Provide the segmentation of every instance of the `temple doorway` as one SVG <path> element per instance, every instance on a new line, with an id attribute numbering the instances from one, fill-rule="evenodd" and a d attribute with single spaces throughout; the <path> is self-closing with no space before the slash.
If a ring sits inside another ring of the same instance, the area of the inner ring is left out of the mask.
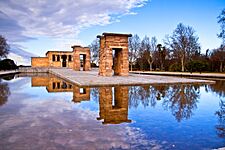
<path id="1" fill-rule="evenodd" d="M 87 71 L 85 69 L 86 59 L 86 55 L 84 54 L 80 54 L 80 71 Z"/>
<path id="2" fill-rule="evenodd" d="M 67 56 L 65 55 L 63 55 L 61 56 L 62 60 L 62 67 L 67 67 L 67 61 L 66 63 Z"/>
<path id="3" fill-rule="evenodd" d="M 121 65 L 122 59 L 121 61 L 122 56 L 121 58 L 122 52 L 122 48 L 113 48 L 112 51 L 112 55 L 113 59 L 112 57 L 113 61 L 112 69 L 113 71 L 113 75 L 119 75 L 120 72 L 122 68 L 121 69 Z"/>

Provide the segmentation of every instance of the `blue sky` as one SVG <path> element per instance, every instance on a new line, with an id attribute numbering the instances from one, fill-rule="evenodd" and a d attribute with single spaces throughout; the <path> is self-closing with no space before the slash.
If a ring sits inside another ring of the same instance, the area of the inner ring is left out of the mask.
<path id="1" fill-rule="evenodd" d="M 222 41 L 216 37 L 220 30 L 219 25 L 217 22 L 217 17 L 225 6 L 225 0 L 147 0 L 116 0 L 112 1 L 106 0 L 71 0 L 57 1 L 45 0 L 41 1 L 31 0 L 12 0 L 4 1 L 4 0 L 0 2 L 0 34 L 4 35 L 11 44 L 16 44 L 25 50 L 31 52 L 40 56 L 44 56 L 45 52 L 49 50 L 72 50 L 70 45 L 80 44 L 87 47 L 95 38 L 95 36 L 104 32 L 113 32 L 138 34 L 142 39 L 144 35 L 150 36 L 148 37 L 156 36 L 159 43 L 163 43 L 166 34 L 171 34 L 179 22 L 191 26 L 196 30 L 202 48 L 202 52 L 209 48 L 210 49 L 217 48 Z"/>

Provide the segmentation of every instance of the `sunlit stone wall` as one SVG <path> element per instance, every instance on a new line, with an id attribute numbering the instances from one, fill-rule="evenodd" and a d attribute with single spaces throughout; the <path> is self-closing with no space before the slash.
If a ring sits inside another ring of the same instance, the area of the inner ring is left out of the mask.
<path id="1" fill-rule="evenodd" d="M 74 61 L 73 68 L 75 71 L 80 71 L 81 61 L 80 55 L 83 55 L 84 60 L 83 61 L 83 69 L 84 71 L 88 71 L 91 70 L 90 55 L 90 51 L 89 47 L 83 47 L 75 45 L 76 46 L 72 46 L 73 50 L 73 57 Z"/>
<path id="2" fill-rule="evenodd" d="M 128 51 L 128 37 L 129 37 L 133 36 L 130 34 L 126 34 L 108 33 L 104 33 L 100 36 L 96 36 L 101 39 L 100 40 L 99 62 L 99 75 L 104 76 L 110 76 L 115 75 L 124 76 L 128 76 L 129 72 L 129 68 Z"/>
<path id="3" fill-rule="evenodd" d="M 47 57 L 32 57 L 31 59 L 31 63 L 32 67 L 48 67 L 49 65 L 49 61 Z"/>
<path id="4" fill-rule="evenodd" d="M 59 67 L 72 68 L 77 71 L 80 71 L 81 69 L 81 60 L 80 56 L 83 55 L 84 60 L 83 61 L 83 71 L 87 71 L 91 70 L 90 55 L 90 49 L 87 47 L 76 46 L 72 46 L 73 50 L 72 52 L 66 51 L 49 51 L 46 53 L 46 57 L 32 57 L 31 61 L 32 67 Z"/>

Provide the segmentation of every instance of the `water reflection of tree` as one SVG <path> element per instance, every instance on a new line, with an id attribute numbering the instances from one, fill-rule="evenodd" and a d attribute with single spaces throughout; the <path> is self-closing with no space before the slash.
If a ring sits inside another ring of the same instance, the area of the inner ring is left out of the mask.
<path id="1" fill-rule="evenodd" d="M 2 79 L 6 80 L 10 80 L 14 79 L 15 75 L 16 74 L 10 74 L 2 76 Z"/>
<path id="2" fill-rule="evenodd" d="M 217 94 L 221 97 L 225 97 L 225 80 L 218 80 L 217 79 L 216 84 L 211 84 L 206 87 L 210 89 L 209 90 Z"/>
<path id="3" fill-rule="evenodd" d="M 139 104 L 141 104 L 145 107 L 149 106 L 154 107 L 156 104 L 158 99 L 159 100 L 160 100 L 165 97 L 166 90 L 168 89 L 168 86 L 162 86 L 156 85 L 158 86 L 136 86 L 130 87 L 129 92 L 129 107 L 135 107 L 135 108 L 139 106 Z"/>
<path id="4" fill-rule="evenodd" d="M 97 104 L 99 101 L 99 89 L 97 88 L 91 88 L 90 95 L 92 100 L 96 102 Z"/>
<path id="5" fill-rule="evenodd" d="M 129 88 L 129 107 L 133 107 L 137 108 L 140 103 L 142 103 L 144 106 L 145 107 L 149 105 L 151 99 L 149 98 L 150 96 L 150 87 L 148 86 L 143 86 L 145 87 L 139 86 L 133 86 Z M 153 102 L 152 105 L 155 105 L 153 101 L 151 102 Z M 154 95 L 153 93 L 152 95 Z"/>
<path id="6" fill-rule="evenodd" d="M 225 80 L 217 80 L 215 84 L 211 84 L 207 86 L 206 87 L 207 90 L 215 93 L 219 96 L 220 100 L 219 105 L 220 106 L 219 110 L 215 112 L 215 114 L 218 118 L 218 124 L 215 126 L 217 131 L 218 136 L 224 138 L 225 136 L 225 98 L 224 100 L 225 96 Z"/>
<path id="7" fill-rule="evenodd" d="M 217 110 L 215 114 L 218 116 L 218 125 L 216 125 L 217 132 L 218 136 L 223 138 L 224 136 L 225 138 L 225 100 L 222 100 L 221 98 L 219 105 L 220 105 L 220 109 L 218 111 Z"/>
<path id="8" fill-rule="evenodd" d="M 7 83 L 2 83 L 0 79 L 0 105 L 2 105 L 6 103 L 8 99 L 9 94 L 10 96 L 10 91 Z"/>
<path id="9" fill-rule="evenodd" d="M 154 86 L 136 86 L 130 87 L 129 94 L 129 107 L 138 107 L 139 104 L 141 104 L 145 107 L 149 106 L 149 105 L 153 107 L 155 106 L 158 100 L 163 100 L 162 104 L 164 108 L 164 109 L 168 110 L 168 108 L 179 122 L 183 119 L 188 119 L 192 116 L 193 112 L 193 110 L 197 108 L 197 103 L 200 96 L 200 87 L 196 85 L 185 85 L 179 84 L 181 85 L 165 86 L 158 86 L 160 85 Z"/>
<path id="10" fill-rule="evenodd" d="M 172 86 L 167 90 L 165 98 L 162 105 L 166 109 L 170 109 L 177 120 L 179 123 L 183 118 L 188 119 L 192 116 L 193 112 L 193 110 L 197 108 L 197 103 L 200 96 L 200 90 L 199 86 L 188 85 L 184 85 L 180 84 L 182 85 L 176 85 Z"/>

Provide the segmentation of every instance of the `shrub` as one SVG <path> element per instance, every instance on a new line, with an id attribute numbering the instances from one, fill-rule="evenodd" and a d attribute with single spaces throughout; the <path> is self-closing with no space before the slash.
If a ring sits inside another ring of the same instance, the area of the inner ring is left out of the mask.
<path id="1" fill-rule="evenodd" d="M 175 63 L 169 66 L 169 71 L 181 72 L 181 65 L 179 63 Z"/>
<path id="2" fill-rule="evenodd" d="M 13 60 L 9 59 L 5 59 L 1 61 L 0 62 L 0 70 L 11 70 L 18 69 L 18 67 L 14 62 Z"/>
<path id="3" fill-rule="evenodd" d="M 198 60 L 194 60 L 196 61 L 192 61 L 187 64 L 186 67 L 189 72 L 199 72 L 208 71 L 209 69 L 209 64 L 207 62 Z"/>

